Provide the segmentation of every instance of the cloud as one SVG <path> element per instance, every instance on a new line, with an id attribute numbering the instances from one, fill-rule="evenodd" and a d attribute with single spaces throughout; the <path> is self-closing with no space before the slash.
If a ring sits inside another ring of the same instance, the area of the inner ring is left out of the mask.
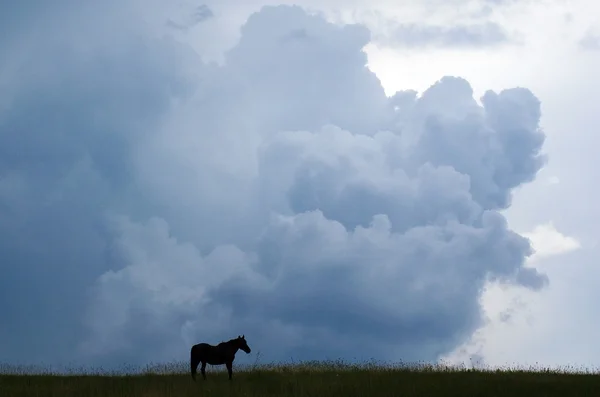
<path id="1" fill-rule="evenodd" d="M 579 45 L 582 49 L 587 50 L 600 50 L 600 35 L 595 34 L 591 31 L 588 31 L 579 41 Z"/>
<path id="2" fill-rule="evenodd" d="M 563 234 L 556 230 L 552 222 L 536 226 L 531 232 L 522 234 L 531 240 L 532 246 L 536 253 L 530 257 L 531 261 L 536 261 L 544 257 L 557 255 L 573 251 L 581 248 L 580 242 L 576 239 L 572 237 L 563 235 Z"/>
<path id="3" fill-rule="evenodd" d="M 185 32 L 192 28 L 198 24 L 207 20 L 214 17 L 213 11 L 206 5 L 200 5 L 196 6 L 192 12 L 185 12 L 185 15 L 178 21 L 168 18 L 166 24 L 170 27 L 174 29 L 183 31 Z"/>
<path id="4" fill-rule="evenodd" d="M 451 26 L 422 25 L 413 23 L 405 24 L 401 24 L 393 28 L 391 33 L 385 36 L 382 40 L 385 44 L 395 47 L 419 48 L 426 47 L 469 48 L 475 48 L 495 46 L 509 42 L 510 38 L 502 27 L 496 23 L 488 21 L 484 23 L 463 24 Z"/>
<path id="5" fill-rule="evenodd" d="M 297 7 L 266 7 L 252 15 L 241 31 L 239 43 L 226 54 L 224 66 L 205 64 L 184 44 L 155 33 L 133 13 L 109 12 L 83 30 L 79 21 L 92 14 L 93 8 L 69 9 L 74 17 L 45 22 L 62 33 L 53 38 L 35 30 L 25 48 L 32 59 L 0 58 L 16 64 L 3 100 L 9 106 L 0 116 L 0 255 L 3 322 L 1 356 L 15 362 L 80 360 L 107 366 L 186 358 L 190 344 L 202 341 L 216 342 L 244 332 L 254 350 L 263 352 L 265 359 L 369 358 L 434 360 L 468 340 L 483 322 L 478 297 L 489 279 L 538 290 L 548 283 L 547 276 L 523 265 L 532 251 L 527 239 L 510 230 L 499 210 L 509 207 L 512 189 L 532 180 L 547 160 L 540 153 L 545 134 L 539 129 L 540 103 L 525 87 L 486 93 L 478 105 L 468 82 L 458 77 L 444 77 L 419 96 L 410 90 L 387 98 L 362 49 L 370 40 L 369 30 L 358 25 L 336 26 Z M 127 19 L 107 33 L 100 27 Z"/>

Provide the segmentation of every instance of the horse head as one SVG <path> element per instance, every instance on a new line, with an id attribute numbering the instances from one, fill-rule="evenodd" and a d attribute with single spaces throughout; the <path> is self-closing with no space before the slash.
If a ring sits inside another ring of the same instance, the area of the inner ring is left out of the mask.
<path id="1" fill-rule="evenodd" d="M 245 336 L 243 335 L 237 337 L 236 341 L 238 348 L 248 354 L 251 352 L 251 348 L 248 345 L 245 339 Z"/>

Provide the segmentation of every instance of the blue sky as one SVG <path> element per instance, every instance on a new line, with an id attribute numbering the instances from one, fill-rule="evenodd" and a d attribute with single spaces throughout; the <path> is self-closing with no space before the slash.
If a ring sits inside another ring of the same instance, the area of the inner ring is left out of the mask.
<path id="1" fill-rule="evenodd" d="M 491 364 L 597 365 L 595 308 L 596 200 L 594 156 L 598 75 L 597 23 L 586 10 L 592 3 L 494 1 L 410 2 L 400 7 L 390 2 L 299 1 L 297 6 L 281 3 L 223 1 L 211 3 L 150 1 L 64 2 L 41 8 L 34 2 L 0 6 L 0 276 L 0 361 L 15 363 L 79 363 L 106 366 L 186 359 L 190 345 L 203 341 L 215 343 L 243 333 L 263 361 L 294 359 L 473 360 Z"/>

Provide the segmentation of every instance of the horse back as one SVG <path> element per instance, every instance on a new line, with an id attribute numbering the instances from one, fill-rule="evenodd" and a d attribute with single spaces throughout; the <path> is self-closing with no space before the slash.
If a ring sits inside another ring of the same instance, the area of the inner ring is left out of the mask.
<path id="1" fill-rule="evenodd" d="M 220 365 L 224 364 L 229 361 L 233 361 L 234 357 L 230 350 L 227 346 L 218 345 L 218 346 L 211 345 L 207 343 L 200 343 L 193 346 L 192 349 L 192 354 L 196 356 L 199 361 L 207 363 L 211 365 Z"/>

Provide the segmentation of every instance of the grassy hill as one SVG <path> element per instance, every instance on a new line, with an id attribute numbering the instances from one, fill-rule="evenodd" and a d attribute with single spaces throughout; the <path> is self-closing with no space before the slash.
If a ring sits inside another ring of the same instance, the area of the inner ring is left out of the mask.
<path id="1" fill-rule="evenodd" d="M 5 397 L 20 396 L 69 397 L 181 397 L 192 396 L 215 397 L 237 396 L 254 397 L 280 396 L 313 397 L 365 397 L 388 396 L 467 397 L 490 396 L 532 397 L 567 396 L 600 396 L 600 375 L 588 371 L 516 369 L 488 370 L 478 370 L 426 365 L 412 366 L 350 365 L 335 363 L 305 363 L 293 365 L 263 365 L 234 369 L 233 381 L 228 381 L 226 372 L 209 367 L 207 373 L 208 381 L 203 381 L 200 373 L 195 383 L 187 370 L 187 363 L 178 363 L 124 374 L 106 373 L 99 371 L 72 371 L 66 374 L 55 374 L 38 371 L 33 374 L 28 370 L 5 366 L 0 368 L 0 395 Z"/>

